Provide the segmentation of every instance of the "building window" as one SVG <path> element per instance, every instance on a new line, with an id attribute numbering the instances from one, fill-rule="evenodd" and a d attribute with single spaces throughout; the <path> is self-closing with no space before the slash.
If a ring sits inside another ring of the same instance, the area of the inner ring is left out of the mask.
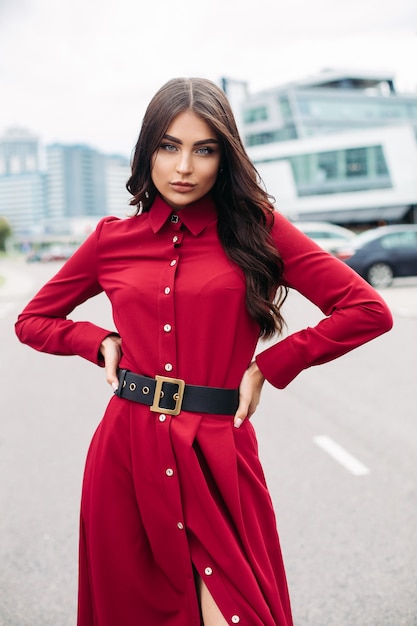
<path id="1" fill-rule="evenodd" d="M 245 145 L 249 147 L 271 143 L 291 140 L 297 138 L 295 125 L 290 124 L 281 129 L 279 129 L 272 131 L 267 131 L 251 134 L 245 136 Z"/>
<path id="2" fill-rule="evenodd" d="M 311 196 L 324 194 L 352 192 L 373 189 L 388 188 L 392 186 L 382 148 L 381 146 L 370 146 L 361 148 L 349 149 L 287 157 L 292 168 L 298 196 Z"/>
<path id="3" fill-rule="evenodd" d="M 348 97 L 344 94 L 318 95 L 313 93 L 297 92 L 295 96 L 303 127 L 306 136 L 323 135 L 347 130 L 367 128 L 409 120 L 413 122 L 416 118 L 417 114 L 415 103 L 408 103 L 403 100 L 395 100 L 385 97 Z"/>
<path id="4" fill-rule="evenodd" d="M 359 148 L 357 149 L 350 149 L 346 150 L 346 173 L 347 177 L 362 176 L 367 176 L 367 148 Z"/>
<path id="5" fill-rule="evenodd" d="M 244 123 L 248 124 L 268 120 L 268 111 L 266 106 L 263 105 L 252 108 L 244 110 L 243 116 L 244 120 Z"/>
<path id="6" fill-rule="evenodd" d="M 292 120 L 292 112 L 291 107 L 288 96 L 282 96 L 280 97 L 279 98 L 279 103 L 281 114 L 284 120 Z"/>
<path id="7" fill-rule="evenodd" d="M 318 153 L 318 167 L 316 179 L 320 180 L 324 180 L 335 179 L 338 177 L 338 165 L 337 152 L 333 151 L 329 152 Z"/>
<path id="8" fill-rule="evenodd" d="M 417 120 L 417 103 L 409 103 L 408 106 L 408 115 L 411 120 Z"/>
<path id="9" fill-rule="evenodd" d="M 368 153 L 370 157 L 370 162 L 374 165 L 375 173 L 379 176 L 388 176 L 389 174 L 387 165 L 384 154 L 381 146 L 374 146 L 369 148 L 368 149 Z"/>

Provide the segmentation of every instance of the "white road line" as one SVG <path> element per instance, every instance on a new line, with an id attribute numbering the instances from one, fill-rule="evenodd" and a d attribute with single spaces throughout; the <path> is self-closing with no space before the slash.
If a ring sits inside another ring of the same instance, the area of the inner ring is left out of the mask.
<path id="1" fill-rule="evenodd" d="M 318 446 L 326 452 L 336 461 L 352 474 L 355 476 L 362 476 L 368 474 L 371 470 L 363 464 L 341 446 L 328 436 L 323 435 L 314 437 L 313 440 Z"/>

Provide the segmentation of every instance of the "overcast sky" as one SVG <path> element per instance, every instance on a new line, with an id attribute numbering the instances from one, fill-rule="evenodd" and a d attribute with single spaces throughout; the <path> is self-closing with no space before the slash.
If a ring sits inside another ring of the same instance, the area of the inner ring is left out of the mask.
<path id="1" fill-rule="evenodd" d="M 203 76 L 218 82 L 222 76 L 247 81 L 251 92 L 313 75 L 325 68 L 388 71 L 395 75 L 398 87 L 403 91 L 417 91 L 417 0 L 285 0 L 111 0 L 0 0 L 0 135 L 10 126 L 24 126 L 38 136 L 42 142 L 86 143 L 106 152 L 130 155 L 136 139 L 146 105 L 156 90 L 167 80 L 175 76 Z"/>

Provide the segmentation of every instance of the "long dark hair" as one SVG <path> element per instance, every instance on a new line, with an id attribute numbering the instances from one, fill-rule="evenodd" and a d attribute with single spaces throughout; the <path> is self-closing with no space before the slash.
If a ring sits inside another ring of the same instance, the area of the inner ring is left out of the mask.
<path id="1" fill-rule="evenodd" d="M 282 285 L 283 263 L 276 248 L 271 241 L 269 233 L 273 219 L 271 197 L 260 187 L 260 178 L 242 144 L 231 107 L 225 94 L 214 82 L 200 78 L 177 78 L 169 81 L 157 92 L 147 107 L 132 161 L 132 173 L 126 185 L 133 198 L 129 204 L 137 207 L 136 213 L 149 210 L 158 192 L 152 182 L 151 173 L 152 158 L 172 120 L 180 113 L 188 110 L 192 111 L 207 123 L 218 136 L 222 150 L 222 166 L 212 191 L 218 211 L 218 229 L 220 240 L 228 257 L 241 267 L 245 275 L 247 288 L 246 305 L 250 315 L 260 324 L 260 336 L 266 338 L 281 330 L 284 324 L 280 309 L 288 291 Z"/>

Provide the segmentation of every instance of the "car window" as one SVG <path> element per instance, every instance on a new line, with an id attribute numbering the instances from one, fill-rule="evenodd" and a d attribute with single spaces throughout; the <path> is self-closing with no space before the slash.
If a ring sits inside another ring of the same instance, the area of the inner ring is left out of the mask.
<path id="1" fill-rule="evenodd" d="M 398 248 L 413 247 L 417 247 L 417 232 L 410 231 L 408 232 L 404 232 L 392 233 L 387 235 L 382 238 L 381 242 L 381 246 L 387 249 Z"/>
<path id="2" fill-rule="evenodd" d="M 304 233 L 308 236 L 313 239 L 344 239 L 348 240 L 349 238 L 348 236 L 343 233 L 338 233 L 327 231 L 319 231 L 313 230 L 315 231 L 304 230 Z"/>
<path id="3" fill-rule="evenodd" d="M 323 239 L 332 237 L 333 235 L 327 232 L 319 231 L 305 231 L 305 232 L 310 238 L 319 239 Z"/>

